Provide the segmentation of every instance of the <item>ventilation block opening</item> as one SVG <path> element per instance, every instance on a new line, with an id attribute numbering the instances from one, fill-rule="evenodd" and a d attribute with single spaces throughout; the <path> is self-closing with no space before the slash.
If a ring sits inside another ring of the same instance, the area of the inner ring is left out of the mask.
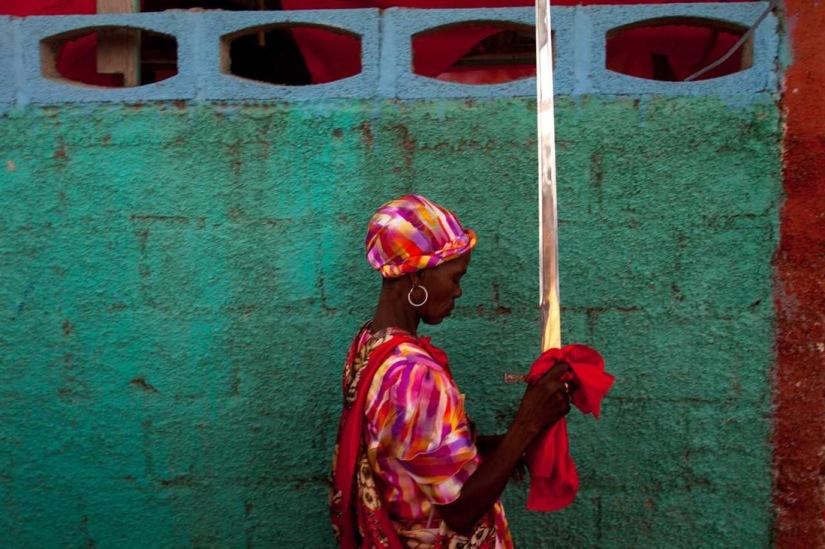
<path id="1" fill-rule="evenodd" d="M 250 80 L 276 85 L 295 86 L 322 84 L 333 82 L 357 75 L 362 72 L 360 35 L 324 26 L 293 24 L 280 24 L 247 29 L 222 37 L 221 66 L 224 73 Z"/>
<path id="2" fill-rule="evenodd" d="M 611 71 L 643 79 L 672 82 L 682 82 L 721 59 L 731 50 L 747 31 L 745 27 L 722 21 L 710 19 L 672 17 L 642 21 L 607 31 L 606 68 Z M 751 35 L 735 54 L 714 68 L 694 78 L 696 81 L 717 78 L 745 70 L 753 66 L 753 38 Z"/>
<path id="3" fill-rule="evenodd" d="M 413 36 L 412 43 L 413 73 L 442 81 L 474 85 L 498 84 L 536 76 L 535 27 L 513 23 L 480 21 L 448 25 L 428 30 Z"/>
<path id="4" fill-rule="evenodd" d="M 105 88 L 133 87 L 153 84 L 175 76 L 178 72 L 177 57 L 177 40 L 171 36 L 147 30 L 128 27 L 97 27 L 77 30 L 50 37 L 41 41 L 41 64 L 43 77 L 63 83 Z"/>

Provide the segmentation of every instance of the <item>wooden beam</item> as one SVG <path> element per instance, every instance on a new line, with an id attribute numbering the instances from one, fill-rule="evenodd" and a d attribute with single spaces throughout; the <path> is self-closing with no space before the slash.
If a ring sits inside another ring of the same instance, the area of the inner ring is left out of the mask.
<path id="1" fill-rule="evenodd" d="M 140 85 L 139 77 L 140 57 L 140 31 L 134 29 L 98 30 L 97 59 L 97 72 L 103 74 L 122 74 L 124 79 L 124 87 L 131 87 Z M 134 13 L 140 11 L 140 0 L 97 0 L 97 13 Z"/>
<path id="2" fill-rule="evenodd" d="M 258 44 L 261 48 L 266 46 L 266 37 L 265 32 L 258 32 Z M 266 5 L 265 0 L 258 0 L 257 6 L 259 11 L 266 11 Z"/>

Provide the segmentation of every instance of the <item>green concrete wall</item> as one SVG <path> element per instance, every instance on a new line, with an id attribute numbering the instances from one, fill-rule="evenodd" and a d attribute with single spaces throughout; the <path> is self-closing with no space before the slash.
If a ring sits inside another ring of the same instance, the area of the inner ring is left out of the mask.
<path id="1" fill-rule="evenodd" d="M 522 388 L 501 385 L 501 372 L 527 370 L 538 349 L 535 102 L 526 99 L 485 101 L 339 102 L 252 106 L 165 104 L 32 108 L 5 113 L 0 127 L 0 547 L 333 547 L 326 509 L 326 478 L 340 403 L 340 370 L 348 342 L 375 302 L 380 281 L 363 259 L 363 236 L 370 213 L 384 201 L 407 192 L 419 192 L 457 211 L 480 238 L 457 315 L 429 333 L 450 355 L 457 380 L 482 431 L 503 431 L 517 405 Z M 770 97 L 751 96 L 734 101 L 711 98 L 561 99 L 557 107 L 564 341 L 589 343 L 601 350 L 617 379 L 599 421 L 571 414 L 572 452 L 580 468 L 582 488 L 573 506 L 556 514 L 527 513 L 525 487 L 509 487 L 504 500 L 519 548 L 582 547 L 761 547 L 770 545 L 769 371 L 773 362 L 771 283 L 781 185 L 778 112 Z"/>

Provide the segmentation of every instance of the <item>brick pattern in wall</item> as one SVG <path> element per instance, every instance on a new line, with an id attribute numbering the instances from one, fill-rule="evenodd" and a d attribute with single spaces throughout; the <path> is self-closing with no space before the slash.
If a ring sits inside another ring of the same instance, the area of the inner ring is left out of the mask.
<path id="1" fill-rule="evenodd" d="M 2 120 L 0 289 L 2 393 L 4 511 L 0 537 L 21 548 L 95 543 L 99 546 L 330 547 L 332 540 L 325 508 L 327 469 L 339 406 L 340 368 L 350 337 L 372 310 L 380 282 L 363 258 L 363 236 L 369 213 L 389 197 L 417 191 L 454 209 L 481 237 L 456 315 L 429 333 L 447 350 L 470 411 L 486 433 L 503 430 L 518 403 L 520 388 L 500 384 L 503 371 L 526 371 L 538 348 L 536 205 L 534 101 L 528 98 L 473 101 L 346 102 L 223 107 L 159 105 L 34 108 Z M 525 487 L 509 487 L 505 502 L 519 547 L 693 546 L 767 546 L 771 531 L 768 375 L 773 362 L 771 277 L 780 190 L 777 109 L 769 97 L 736 107 L 720 98 L 565 99 L 558 104 L 563 340 L 590 343 L 602 351 L 617 381 L 598 421 L 573 414 L 570 427 L 572 451 L 581 471 L 582 490 L 572 508 L 550 516 L 524 512 Z"/>

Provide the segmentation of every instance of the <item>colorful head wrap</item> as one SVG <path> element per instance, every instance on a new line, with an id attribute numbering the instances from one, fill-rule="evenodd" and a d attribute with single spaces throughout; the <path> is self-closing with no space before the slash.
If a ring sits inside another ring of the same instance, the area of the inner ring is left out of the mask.
<path id="1" fill-rule="evenodd" d="M 450 211 L 437 205 L 423 197 L 415 195 L 408 195 L 387 203 L 377 210 L 370 221 L 366 241 L 367 260 L 385 278 L 396 278 L 408 273 L 435 266 L 460 256 L 474 248 L 478 239 L 472 230 L 463 228 L 455 215 Z"/>

